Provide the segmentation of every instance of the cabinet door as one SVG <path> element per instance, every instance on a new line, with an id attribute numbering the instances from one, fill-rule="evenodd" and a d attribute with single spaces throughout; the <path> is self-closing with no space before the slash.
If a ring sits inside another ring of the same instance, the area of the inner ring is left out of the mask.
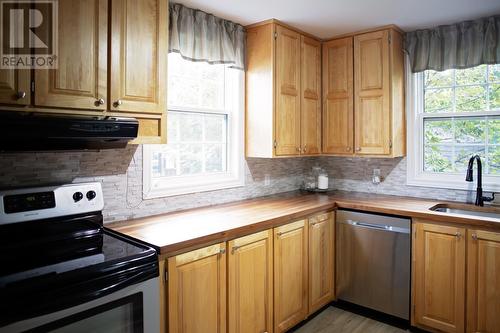
<path id="1" fill-rule="evenodd" d="M 307 243 L 308 239 L 307 234 L 308 229 L 305 220 L 300 220 L 274 229 L 274 324 L 276 333 L 284 332 L 306 318 L 308 309 L 307 284 L 307 270 L 308 266 L 307 259 Z"/>
<path id="2" fill-rule="evenodd" d="M 467 332 L 472 333 L 486 332 L 489 333 L 500 333 L 500 234 L 496 233 L 478 230 L 468 230 L 468 249 L 467 310 Z"/>
<path id="3" fill-rule="evenodd" d="M 323 44 L 323 98 L 324 102 L 323 115 L 323 153 L 330 154 L 353 154 L 354 127 L 353 92 L 353 40 L 351 36 L 343 39 L 334 40 Z"/>
<path id="4" fill-rule="evenodd" d="M 228 256 L 228 296 L 229 300 L 228 315 L 229 332 L 238 333 L 254 332 L 259 333 L 267 332 L 272 333 L 273 329 L 273 275 L 273 247 L 272 243 L 273 239 L 272 230 L 268 230 L 233 240 L 228 243 L 228 248 L 230 252 Z"/>
<path id="5" fill-rule="evenodd" d="M 107 55 L 108 39 L 107 35 L 108 21 L 108 2 L 104 0 L 66 0 L 58 2 L 58 68 L 51 70 L 35 70 L 35 84 L 34 105 L 39 106 L 83 109 L 96 110 L 105 110 L 107 94 Z"/>
<path id="6" fill-rule="evenodd" d="M 321 150 L 321 58 L 321 43 L 311 38 L 301 36 L 301 140 L 302 154 L 311 155 L 320 154 Z"/>
<path id="7" fill-rule="evenodd" d="M 275 71 L 276 69 L 275 80 L 275 140 L 276 142 L 275 155 L 298 155 L 300 152 L 300 46 L 300 35 L 293 31 L 280 26 L 276 24 Z"/>
<path id="8" fill-rule="evenodd" d="M 414 230 L 413 268 L 414 274 L 414 320 L 416 325 L 435 329 L 450 333 L 464 331 L 465 275 L 465 229 L 447 226 L 422 223 L 416 223 Z"/>
<path id="9" fill-rule="evenodd" d="M 389 32 L 386 30 L 354 36 L 355 109 L 355 153 L 365 155 L 381 155 L 390 154 L 390 95 L 389 78 L 390 74 L 389 67 L 390 63 L 389 54 Z"/>
<path id="10" fill-rule="evenodd" d="M 30 89 L 30 71 L 28 70 L 0 69 L 0 104 L 25 105 L 30 105 L 30 98 L 31 94 Z"/>
<path id="11" fill-rule="evenodd" d="M 166 113 L 166 97 L 167 59 L 168 5 L 166 0 L 111 0 L 111 41 L 110 110 L 117 112 Z"/>
<path id="12" fill-rule="evenodd" d="M 309 219 L 309 309 L 309 314 L 313 313 L 331 301 L 334 295 L 334 243 L 333 213 L 327 213 L 313 217 Z"/>
<path id="13" fill-rule="evenodd" d="M 207 332 L 218 333 L 226 333 L 226 264 L 225 243 L 221 243 L 173 257 L 168 259 L 168 289 L 169 333 L 203 333 Z"/>

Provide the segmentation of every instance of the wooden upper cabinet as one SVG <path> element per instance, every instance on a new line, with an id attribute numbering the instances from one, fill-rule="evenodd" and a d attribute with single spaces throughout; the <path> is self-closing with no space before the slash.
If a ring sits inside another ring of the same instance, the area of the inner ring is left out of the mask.
<path id="1" fill-rule="evenodd" d="M 30 70 L 25 70 L 1 69 L 0 72 L 0 104 L 23 105 L 29 105 L 30 103 L 31 90 L 30 89 Z"/>
<path id="2" fill-rule="evenodd" d="M 403 66 L 402 37 L 400 33 L 392 29 L 388 29 L 354 36 L 354 92 L 355 154 L 363 155 L 401 156 L 405 154 L 404 102 L 403 89 Z"/>
<path id="3" fill-rule="evenodd" d="M 479 230 L 469 230 L 467 238 L 468 248 L 467 254 L 468 258 L 467 295 L 467 333 L 477 333 L 481 332 L 494 333 L 500 332 L 500 233 L 491 232 Z"/>
<path id="4" fill-rule="evenodd" d="M 111 9 L 110 89 L 110 110 L 117 112 L 161 113 L 166 112 L 166 95 L 167 61 L 168 5 L 166 0 L 111 0 Z"/>
<path id="5" fill-rule="evenodd" d="M 324 43 L 322 47 L 323 57 L 323 143 L 322 152 L 328 154 L 353 154 L 354 147 L 353 142 L 354 137 L 353 90 L 353 37 L 344 38 L 335 40 Z"/>
<path id="6" fill-rule="evenodd" d="M 389 100 L 390 96 L 389 85 L 389 32 L 387 30 L 356 36 L 354 37 L 355 81 L 355 150 L 357 154 L 361 154 L 386 155 L 390 153 L 390 105 Z"/>
<path id="7" fill-rule="evenodd" d="M 66 0 L 58 2 L 58 69 L 46 70 L 34 70 L 34 77 L 35 85 L 34 106 L 69 108 L 95 110 L 105 110 L 107 100 L 107 75 L 108 17 L 108 0 Z"/>
<path id="8" fill-rule="evenodd" d="M 266 158 L 290 156 L 313 155 L 320 153 L 321 131 L 321 57 L 320 41 L 297 31 L 275 20 L 271 20 L 247 27 L 246 115 L 246 156 Z"/>
<path id="9" fill-rule="evenodd" d="M 225 243 L 221 243 L 172 257 L 168 259 L 168 308 L 169 316 L 168 321 L 169 333 L 203 333 L 207 332 L 220 333 L 226 332 L 226 252 Z"/>
<path id="10" fill-rule="evenodd" d="M 414 309 L 413 324 L 424 328 L 430 328 L 450 333 L 464 332 L 465 326 L 465 303 L 466 245 L 466 236 L 464 228 L 423 223 L 418 221 L 414 225 L 413 258 L 413 275 Z"/>
<path id="11" fill-rule="evenodd" d="M 307 248 L 308 239 L 307 235 L 308 227 L 305 220 L 301 220 L 274 229 L 274 332 L 278 333 L 286 331 L 301 321 L 306 318 L 308 310 L 308 283 L 307 285 L 308 267 Z"/>
<path id="12" fill-rule="evenodd" d="M 228 331 L 234 333 L 261 332 L 273 333 L 273 233 L 271 229 L 236 239 L 228 242 Z"/>
<path id="13" fill-rule="evenodd" d="M 309 240 L 309 314 L 312 314 L 327 304 L 333 299 L 334 295 L 334 222 L 332 213 L 325 213 L 313 217 L 309 219 L 309 232 L 308 230 Z"/>
<path id="14" fill-rule="evenodd" d="M 276 94 L 275 127 L 276 155 L 296 155 L 300 154 L 300 110 L 301 105 L 300 88 L 301 61 L 300 63 L 301 38 L 300 34 L 277 24 L 276 29 Z"/>
<path id="15" fill-rule="evenodd" d="M 301 36 L 301 121 L 301 154 L 314 155 L 321 153 L 321 43 L 318 41 L 309 37 Z"/>

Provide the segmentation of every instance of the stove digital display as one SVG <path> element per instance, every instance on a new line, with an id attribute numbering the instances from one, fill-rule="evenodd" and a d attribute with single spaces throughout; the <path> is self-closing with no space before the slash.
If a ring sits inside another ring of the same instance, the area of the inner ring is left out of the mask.
<path id="1" fill-rule="evenodd" d="M 53 208 L 56 206 L 54 192 L 37 192 L 39 193 L 34 193 L 14 195 L 8 195 L 3 198 L 4 210 L 6 214 L 18 213 L 23 212 Z"/>

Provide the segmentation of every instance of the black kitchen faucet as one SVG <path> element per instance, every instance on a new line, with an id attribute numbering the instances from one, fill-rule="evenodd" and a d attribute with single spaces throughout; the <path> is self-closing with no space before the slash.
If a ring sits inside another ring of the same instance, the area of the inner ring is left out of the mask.
<path id="1" fill-rule="evenodd" d="M 489 202 L 494 200 L 495 196 L 494 192 L 491 197 L 484 197 L 482 189 L 482 165 L 481 160 L 479 155 L 475 155 L 470 158 L 468 165 L 466 176 L 466 181 L 471 182 L 473 181 L 473 165 L 475 160 L 477 160 L 477 185 L 475 205 L 478 206 L 484 206 L 485 201 Z"/>

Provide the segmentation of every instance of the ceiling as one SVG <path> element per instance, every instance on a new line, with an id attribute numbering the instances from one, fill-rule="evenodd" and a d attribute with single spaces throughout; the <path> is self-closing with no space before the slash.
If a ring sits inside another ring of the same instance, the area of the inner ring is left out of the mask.
<path id="1" fill-rule="evenodd" d="M 406 31 L 410 31 L 421 28 L 425 28 L 493 15 L 500 14 L 500 0 L 494 0 L 176 0 L 172 0 L 190 7 L 200 9 L 226 19 L 245 25 L 273 18 L 280 20 L 297 28 L 321 38 L 327 38 L 342 34 L 389 24 L 395 24 Z"/>

